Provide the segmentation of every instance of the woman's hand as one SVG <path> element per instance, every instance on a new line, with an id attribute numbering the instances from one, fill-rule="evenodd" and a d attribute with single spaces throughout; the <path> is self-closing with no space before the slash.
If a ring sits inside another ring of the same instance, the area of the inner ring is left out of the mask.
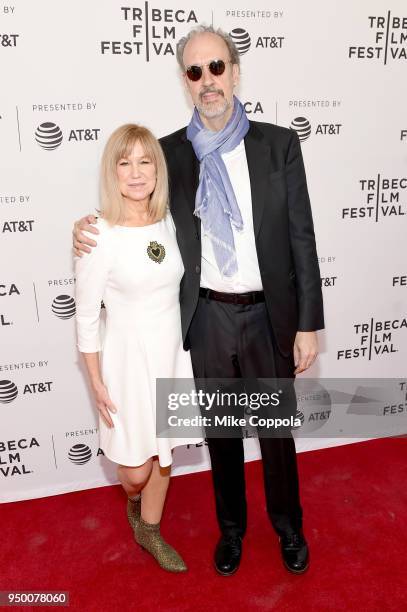
<path id="1" fill-rule="evenodd" d="M 98 410 L 101 416 L 108 427 L 114 427 L 114 425 L 109 412 L 116 413 L 117 410 L 110 398 L 108 391 L 106 387 L 103 383 L 99 383 L 93 386 L 93 392 Z"/>

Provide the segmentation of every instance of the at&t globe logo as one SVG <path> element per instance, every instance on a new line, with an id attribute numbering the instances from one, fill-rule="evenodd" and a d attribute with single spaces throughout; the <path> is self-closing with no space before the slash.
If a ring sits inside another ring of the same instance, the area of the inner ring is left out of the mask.
<path id="1" fill-rule="evenodd" d="M 297 132 L 300 142 L 307 140 L 311 134 L 311 125 L 309 121 L 304 117 L 296 117 L 291 123 L 290 128 Z"/>
<path id="2" fill-rule="evenodd" d="M 305 418 L 304 414 L 301 410 L 297 409 L 295 417 L 297 419 L 300 421 L 300 425 L 294 426 L 293 425 L 293 429 L 296 429 L 304 425 Z"/>
<path id="3" fill-rule="evenodd" d="M 59 295 L 53 300 L 51 310 L 56 316 L 61 319 L 68 319 L 72 318 L 75 314 L 76 310 L 75 301 L 73 297 L 66 295 Z"/>
<path id="4" fill-rule="evenodd" d="M 77 465 L 82 465 L 90 461 L 92 454 L 91 449 L 86 444 L 81 443 L 73 445 L 67 454 L 71 462 Z"/>
<path id="5" fill-rule="evenodd" d="M 18 392 L 17 386 L 11 381 L 7 380 L 0 380 L 0 403 L 6 404 L 11 402 L 17 398 Z"/>
<path id="6" fill-rule="evenodd" d="M 50 122 L 46 122 L 39 125 L 35 133 L 35 140 L 43 149 L 48 150 L 53 150 L 57 148 L 61 145 L 63 138 L 62 132 L 58 125 Z"/>
<path id="7" fill-rule="evenodd" d="M 230 35 L 237 48 L 239 55 L 243 55 L 249 51 L 251 44 L 251 39 L 249 33 L 245 30 L 241 28 L 234 28 L 230 33 Z"/>

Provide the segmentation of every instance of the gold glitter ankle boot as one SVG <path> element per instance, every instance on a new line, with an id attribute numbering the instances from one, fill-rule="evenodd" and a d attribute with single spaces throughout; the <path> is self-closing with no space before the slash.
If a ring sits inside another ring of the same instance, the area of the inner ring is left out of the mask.
<path id="1" fill-rule="evenodd" d="M 127 515 L 129 523 L 133 530 L 135 530 L 136 526 L 140 519 L 141 513 L 141 494 L 135 499 L 128 498 L 127 507 Z"/>
<path id="2" fill-rule="evenodd" d="M 136 542 L 139 544 L 152 555 L 163 569 L 172 572 L 184 572 L 188 569 L 183 560 L 180 556 L 162 537 L 160 533 L 160 523 L 152 524 L 145 522 L 141 516 L 134 529 Z"/>

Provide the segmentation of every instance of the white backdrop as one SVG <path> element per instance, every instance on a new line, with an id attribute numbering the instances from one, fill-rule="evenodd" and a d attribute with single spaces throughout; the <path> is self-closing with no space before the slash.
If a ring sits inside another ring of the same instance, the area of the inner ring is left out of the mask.
<path id="1" fill-rule="evenodd" d="M 67 4 L 46 0 L 0 3 L 0 68 L 1 72 L 0 127 L 1 170 L 0 197 L 1 266 L 0 285 L 0 500 L 5 502 L 116 483 L 115 468 L 98 450 L 97 417 L 89 397 L 74 334 L 74 285 L 70 232 L 74 220 L 96 209 L 98 165 L 104 143 L 114 128 L 126 122 L 141 122 L 160 137 L 188 123 L 192 110 L 182 86 L 174 54 L 176 41 L 198 22 L 212 23 L 233 34 L 241 49 L 242 75 L 238 95 L 245 104 L 250 119 L 305 129 L 302 145 L 312 203 L 325 304 L 327 330 L 319 334 L 321 349 L 319 361 L 306 376 L 345 377 L 404 377 L 407 352 L 407 267 L 406 263 L 407 157 L 406 72 L 407 64 L 407 9 L 403 0 L 356 3 L 284 0 L 277 3 L 220 0 L 212 5 L 179 1 L 138 2 L 125 6 L 114 0 L 72 0 Z M 202 447 L 177 449 L 175 474 L 209 468 L 206 450 Z M 317 438 L 296 440 L 299 451 L 351 441 Z M 251 439 L 247 445 L 247 458 L 258 457 L 257 443 Z"/>

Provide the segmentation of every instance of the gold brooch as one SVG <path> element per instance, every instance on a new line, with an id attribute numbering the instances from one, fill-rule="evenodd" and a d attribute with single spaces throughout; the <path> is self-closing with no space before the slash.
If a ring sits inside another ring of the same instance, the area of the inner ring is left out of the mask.
<path id="1" fill-rule="evenodd" d="M 155 241 L 151 241 L 150 244 L 147 249 L 147 253 L 150 259 L 157 263 L 161 263 L 163 260 L 165 256 L 165 249 L 163 245 L 159 244 Z"/>

